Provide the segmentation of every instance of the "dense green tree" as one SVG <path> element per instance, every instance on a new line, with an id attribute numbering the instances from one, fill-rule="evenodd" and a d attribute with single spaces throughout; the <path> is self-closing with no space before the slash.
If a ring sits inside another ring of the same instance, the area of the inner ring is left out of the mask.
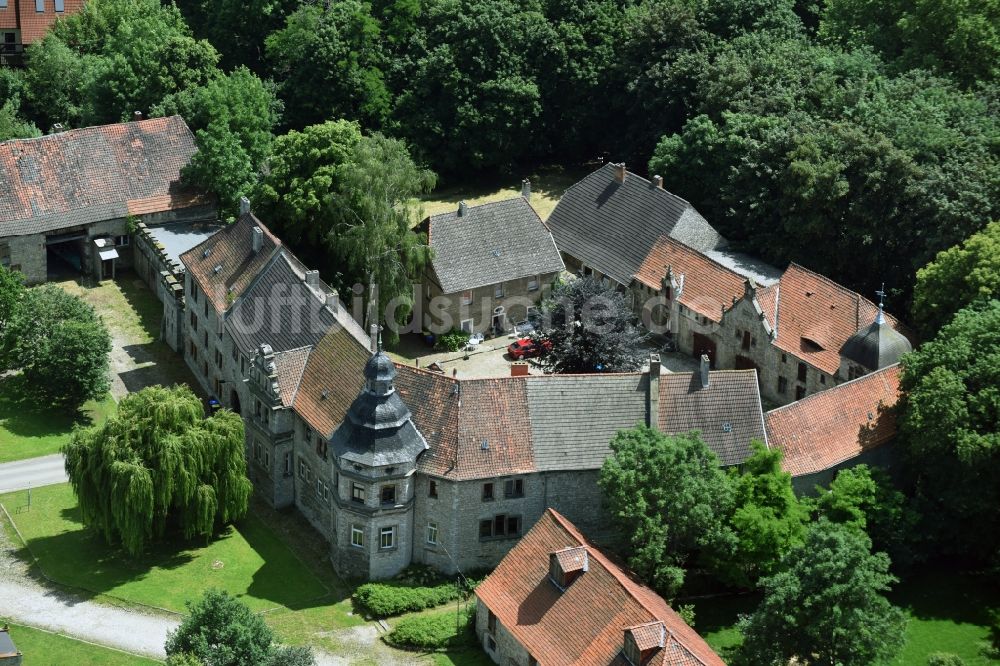
<path id="1" fill-rule="evenodd" d="M 379 23 L 372 17 L 369 3 L 354 0 L 344 0 L 336 3 L 304 4 L 287 18 L 285 27 L 267 37 L 267 55 L 280 86 L 280 92 L 286 106 L 286 124 L 295 129 L 321 122 L 330 117 L 341 117 L 359 121 L 367 127 L 379 128 L 389 113 L 391 104 L 381 67 L 384 56 L 382 52 Z"/>
<path id="2" fill-rule="evenodd" d="M 996 81 L 1000 72 L 1000 3 L 996 0 L 904 0 L 888 3 L 877 0 L 827 0 L 820 26 L 820 37 L 847 47 L 870 46 L 901 66 L 934 69 L 945 74 L 951 74 L 967 85 L 980 81 Z"/>
<path id="3" fill-rule="evenodd" d="M 274 634 L 261 615 L 254 613 L 243 602 L 223 591 L 208 590 L 200 600 L 187 603 L 188 611 L 178 628 L 168 634 L 165 650 L 170 664 L 181 666 L 200 664 L 207 666 L 311 666 L 315 663 L 310 648 L 292 648 L 276 644 Z"/>
<path id="4" fill-rule="evenodd" d="M 761 442 L 755 440 L 752 444 L 752 454 L 739 468 L 731 471 L 733 491 L 733 511 L 727 522 L 736 538 L 735 550 L 731 553 L 719 553 L 723 557 L 713 558 L 709 552 L 709 560 L 715 560 L 712 567 L 725 582 L 743 587 L 752 587 L 760 577 L 774 574 L 784 555 L 802 542 L 808 517 L 807 509 L 797 499 L 791 486 L 791 475 L 781 469 L 781 450 L 768 448 Z"/>
<path id="5" fill-rule="evenodd" d="M 94 58 L 83 59 L 54 34 L 49 33 L 41 40 L 33 44 L 26 50 L 24 77 L 24 100 L 26 109 L 33 121 L 47 131 L 56 123 L 71 127 L 77 127 L 86 124 L 84 119 L 93 116 L 89 106 L 90 100 L 86 94 L 91 86 L 97 63 Z"/>
<path id="6" fill-rule="evenodd" d="M 780 666 L 795 658 L 797 663 L 851 666 L 866 666 L 893 657 L 904 644 L 906 616 L 883 596 L 895 579 L 888 572 L 890 559 L 883 553 L 871 554 L 869 538 L 861 530 L 822 519 L 810 526 L 804 543 L 784 557 L 782 571 L 762 580 L 764 597 L 756 611 L 740 624 L 744 640 L 738 651 L 737 663 L 749 666 Z"/>
<path id="7" fill-rule="evenodd" d="M 245 65 L 255 72 L 260 72 L 263 66 L 266 37 L 281 28 L 287 15 L 299 5 L 298 0 L 189 0 L 176 3 L 198 36 L 208 39 L 221 54 L 221 65 L 228 71 Z"/>
<path id="8" fill-rule="evenodd" d="M 218 196 L 224 213 L 234 215 L 241 196 L 249 195 L 256 185 L 274 140 L 273 131 L 280 117 L 281 107 L 271 84 L 263 81 L 243 66 L 225 75 L 213 78 L 204 85 L 190 88 L 169 96 L 153 108 L 153 114 L 162 116 L 180 114 L 195 133 L 199 149 L 184 174 L 188 181 Z"/>
<path id="9" fill-rule="evenodd" d="M 672 177 L 671 189 L 691 201 L 732 240 L 780 265 L 792 259 L 869 294 L 884 281 L 906 296 L 915 270 L 941 251 L 980 229 L 995 214 L 1000 190 L 1000 155 L 991 147 L 998 128 L 990 94 L 962 93 L 948 82 L 916 72 L 888 79 L 861 56 L 845 56 L 800 42 L 767 44 L 754 36 L 738 39 L 710 58 L 691 61 L 696 95 L 706 95 L 706 106 L 691 105 L 703 113 L 690 119 L 680 133 L 662 138 L 650 163 L 650 171 Z"/>
<path id="10" fill-rule="evenodd" d="M 0 104 L 0 143 L 11 139 L 32 138 L 41 136 L 39 129 L 31 122 L 23 119 L 20 115 L 20 99 L 15 96 L 6 98 L 6 102 Z"/>
<path id="11" fill-rule="evenodd" d="M 557 35 L 534 0 L 429 0 L 420 20 L 425 34 L 416 41 L 417 51 L 407 53 L 410 65 L 400 77 L 405 81 L 395 113 L 400 132 L 417 150 L 420 158 L 444 173 L 467 176 L 470 172 L 506 169 L 539 153 L 546 136 L 541 125 L 542 108 L 539 78 L 554 59 Z"/>
<path id="12" fill-rule="evenodd" d="M 906 454 L 910 476 L 923 517 L 922 534 L 938 554 L 954 553 L 975 560 L 995 560 L 1000 549 L 1000 366 L 1000 301 L 992 300 L 960 310 L 949 323 L 942 327 L 935 338 L 904 358 L 901 382 L 900 421 L 901 450 Z"/>
<path id="13" fill-rule="evenodd" d="M 247 512 L 251 485 L 245 474 L 244 429 L 241 417 L 225 409 L 206 419 L 201 401 L 190 389 L 180 386 L 169 389 L 157 385 L 126 396 L 118 405 L 118 411 L 102 425 L 75 431 L 69 444 L 64 449 L 67 473 L 80 505 L 83 523 L 100 531 L 109 543 L 120 542 L 127 553 L 138 557 L 151 542 L 163 539 L 169 528 L 178 528 L 185 539 L 210 537 L 217 526 L 242 518 Z"/>
<path id="14" fill-rule="evenodd" d="M 291 131 L 275 140 L 272 153 L 268 160 L 266 172 L 256 190 L 253 200 L 254 208 L 263 218 L 270 221 L 273 229 L 292 247 L 307 249 L 303 258 L 318 259 L 315 255 L 334 226 L 337 217 L 332 213 L 332 201 L 351 162 L 355 145 L 363 139 L 360 128 L 356 123 L 340 120 L 307 127 L 300 131 Z"/>
<path id="15" fill-rule="evenodd" d="M 629 566 L 663 595 L 673 596 L 683 584 L 686 568 L 696 564 L 705 552 L 715 557 L 733 551 L 736 538 L 724 520 L 732 509 L 734 497 L 729 476 L 719 467 L 717 459 L 696 433 L 668 436 L 640 424 L 635 429 L 619 431 L 610 443 L 612 455 L 606 459 L 600 473 L 599 484 L 611 515 L 625 537 Z"/>
<path id="16" fill-rule="evenodd" d="M 638 327 L 637 318 L 622 293 L 592 277 L 581 277 L 557 286 L 550 298 L 543 302 L 543 330 L 537 335 L 551 343 L 551 350 L 541 358 L 546 371 L 560 373 L 619 372 L 635 371 L 643 365 L 644 353 L 640 346 L 643 337 Z"/>
<path id="17" fill-rule="evenodd" d="M 906 497 L 895 485 L 887 473 L 879 468 L 869 468 L 866 464 L 840 471 L 827 488 L 817 487 L 817 496 L 808 500 L 812 510 L 817 517 L 824 517 L 832 522 L 850 525 L 865 531 L 872 540 L 874 549 L 888 554 L 897 570 L 910 566 L 917 556 L 913 548 L 919 516 Z"/>
<path id="18" fill-rule="evenodd" d="M 0 358 L 3 358 L 3 350 L 9 340 L 6 335 L 6 328 L 18 311 L 21 303 L 25 296 L 24 277 L 21 273 L 12 270 L 0 264 Z"/>
<path id="19" fill-rule="evenodd" d="M 767 32 L 770 38 L 781 37 L 795 37 L 802 33 L 802 21 L 796 13 L 794 0 L 714 0 L 699 4 L 699 18 L 706 30 L 723 39 L 730 39 L 737 36 L 754 32 Z"/>
<path id="20" fill-rule="evenodd" d="M 43 400 L 73 408 L 90 399 L 103 397 L 110 387 L 108 370 L 111 339 L 106 327 L 91 306 L 78 297 L 52 285 L 45 285 L 27 291 L 14 307 L 5 331 L 4 359 L 7 369 L 19 369 L 34 393 Z"/>
<path id="21" fill-rule="evenodd" d="M 342 259 L 347 270 L 344 282 L 366 284 L 367 325 L 381 321 L 405 324 L 412 308 L 412 284 L 423 272 L 431 257 L 426 238 L 412 230 L 419 220 L 418 209 L 413 203 L 415 197 L 433 189 L 435 174 L 416 165 L 403 142 L 376 134 L 363 138 L 354 145 L 349 168 L 342 173 L 336 195 L 332 201 L 332 212 L 337 220 L 327 240 L 331 252 Z M 391 325 L 387 335 L 391 342 L 398 338 L 396 327 Z"/>
<path id="22" fill-rule="evenodd" d="M 971 236 L 963 243 L 940 252 L 934 260 L 918 271 L 913 297 L 912 320 L 926 338 L 932 338 L 953 316 L 956 312 L 979 300 L 1000 299 L 1000 221 L 993 221 L 982 231 Z"/>

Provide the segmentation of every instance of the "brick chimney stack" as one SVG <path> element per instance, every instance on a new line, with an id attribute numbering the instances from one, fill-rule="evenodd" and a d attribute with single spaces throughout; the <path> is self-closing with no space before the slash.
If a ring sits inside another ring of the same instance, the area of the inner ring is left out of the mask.
<path id="1" fill-rule="evenodd" d="M 263 243 L 263 233 L 261 228 L 255 225 L 252 230 L 252 250 L 254 254 L 258 253 L 261 251 Z"/>
<path id="2" fill-rule="evenodd" d="M 531 184 L 529 179 L 522 180 L 521 196 L 526 200 L 530 201 L 531 193 Z"/>
<path id="3" fill-rule="evenodd" d="M 658 429 L 659 399 L 659 388 L 661 369 L 660 355 L 657 353 L 651 353 L 649 360 L 648 405 L 648 426 L 654 430 Z"/>
<path id="4" fill-rule="evenodd" d="M 652 182 L 655 187 L 659 189 L 664 189 L 663 180 L 662 176 L 658 175 L 653 175 Z"/>
<path id="5" fill-rule="evenodd" d="M 458 217 L 463 217 L 466 215 L 468 208 L 468 204 L 464 201 L 460 201 L 457 213 Z"/>
<path id="6" fill-rule="evenodd" d="M 710 381 L 710 357 L 706 354 L 702 354 L 700 358 L 700 375 L 702 388 L 708 388 Z"/>
<path id="7" fill-rule="evenodd" d="M 624 162 L 618 164 L 614 164 L 615 176 L 616 181 L 620 183 L 624 183 L 626 175 L 626 166 Z"/>

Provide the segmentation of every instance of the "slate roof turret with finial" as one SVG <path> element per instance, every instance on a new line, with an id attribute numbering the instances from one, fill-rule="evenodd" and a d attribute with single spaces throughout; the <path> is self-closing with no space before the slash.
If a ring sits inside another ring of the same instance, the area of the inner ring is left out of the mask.
<path id="1" fill-rule="evenodd" d="M 882 369 L 899 362 L 903 354 L 912 351 L 912 345 L 906 337 L 894 329 L 887 321 L 884 315 L 884 295 L 884 287 L 876 293 L 880 296 L 878 313 L 874 322 L 866 328 L 858 331 L 845 342 L 840 353 L 848 359 L 872 371 Z"/>

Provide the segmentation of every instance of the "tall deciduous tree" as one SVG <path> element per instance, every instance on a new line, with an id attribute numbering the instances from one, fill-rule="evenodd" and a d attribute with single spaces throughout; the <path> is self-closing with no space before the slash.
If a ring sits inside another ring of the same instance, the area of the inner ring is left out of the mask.
<path id="1" fill-rule="evenodd" d="M 255 613 L 241 601 L 222 591 L 208 589 L 201 599 L 187 604 L 188 612 L 178 628 L 168 634 L 165 649 L 170 665 L 202 664 L 206 666 L 312 666 L 315 662 L 310 648 L 293 648 L 277 644 L 273 632 L 261 615 Z"/>
<path id="2" fill-rule="evenodd" d="M 949 323 L 941 328 L 936 337 L 904 358 L 901 381 L 900 428 L 902 446 L 924 519 L 922 530 L 924 537 L 934 542 L 938 553 L 953 553 L 996 565 L 1000 546 L 1000 364 L 1000 300 L 992 300 L 959 311 Z"/>
<path id="3" fill-rule="evenodd" d="M 890 561 L 884 553 L 871 554 L 869 538 L 860 530 L 824 520 L 811 524 L 804 543 L 783 559 L 784 570 L 763 580 L 764 598 L 755 612 L 740 624 L 745 640 L 738 650 L 738 663 L 750 666 L 780 666 L 795 658 L 798 663 L 867 666 L 895 656 L 904 641 L 906 619 L 902 612 L 891 605 L 883 595 L 895 580 L 888 572 Z"/>
<path id="4" fill-rule="evenodd" d="M 725 582 L 743 587 L 753 587 L 759 578 L 775 573 L 784 555 L 802 542 L 808 517 L 807 509 L 797 499 L 791 486 L 791 475 L 781 469 L 781 450 L 769 449 L 760 441 L 753 441 L 752 454 L 739 469 L 731 471 L 734 498 L 732 515 L 728 519 L 728 524 L 736 538 L 735 550 L 731 553 L 707 554 L 715 561 L 713 567 Z"/>
<path id="5" fill-rule="evenodd" d="M 1000 221 L 993 221 L 982 231 L 971 236 L 961 245 L 952 247 L 939 253 L 935 259 L 917 272 L 912 309 L 912 319 L 925 337 L 932 338 L 942 326 L 948 323 L 956 312 L 979 300 L 1000 299 Z"/>
<path id="6" fill-rule="evenodd" d="M 139 556 L 150 542 L 162 539 L 170 526 L 177 526 L 185 538 L 210 537 L 217 526 L 245 516 L 252 487 L 245 474 L 244 431 L 241 417 L 225 409 L 206 419 L 201 401 L 187 387 L 164 388 L 156 385 L 126 396 L 119 404 L 117 413 L 101 426 L 75 431 L 70 443 L 64 448 L 67 472 L 80 505 L 84 523 L 100 531 L 109 543 L 118 542 L 133 556 Z"/>
<path id="7" fill-rule="evenodd" d="M 267 56 L 280 83 L 281 96 L 286 105 L 286 124 L 295 129 L 321 122 L 330 117 L 341 117 L 359 121 L 367 127 L 379 128 L 390 112 L 390 98 L 381 68 L 384 57 L 379 24 L 373 17 L 369 3 L 353 0 L 343 0 L 335 3 L 304 4 L 287 18 L 285 27 L 267 37 Z"/>
<path id="8" fill-rule="evenodd" d="M 4 365 L 9 369 L 19 369 L 34 393 L 41 399 L 73 408 L 92 398 L 102 398 L 110 387 L 108 370 L 111 339 L 106 327 L 91 306 L 78 297 L 52 285 L 45 285 L 29 290 L 21 297 L 16 297 L 16 288 L 8 285 L 17 301 L 13 306 L 4 336 Z"/>
<path id="9" fill-rule="evenodd" d="M 599 483 L 610 512 L 626 539 L 629 566 L 661 593 L 669 597 L 676 593 L 684 581 L 685 568 L 697 563 L 705 553 L 731 553 L 737 540 L 724 519 L 732 508 L 734 499 L 730 479 L 719 467 L 717 459 L 696 433 L 669 437 L 643 425 L 633 429 L 620 431 L 611 441 L 611 454 L 601 469 Z"/>
<path id="10" fill-rule="evenodd" d="M 542 336 L 551 344 L 551 351 L 541 359 L 547 371 L 561 373 L 622 372 L 637 370 L 643 363 L 643 354 L 640 348 L 642 336 L 637 326 L 637 319 L 621 293 L 592 277 L 582 277 L 558 286 L 547 301 L 543 303 L 544 321 Z"/>
<path id="11" fill-rule="evenodd" d="M 15 315 L 25 295 L 24 279 L 23 275 L 0 264 L 0 354 L 9 341 L 6 335 L 7 326 Z"/>

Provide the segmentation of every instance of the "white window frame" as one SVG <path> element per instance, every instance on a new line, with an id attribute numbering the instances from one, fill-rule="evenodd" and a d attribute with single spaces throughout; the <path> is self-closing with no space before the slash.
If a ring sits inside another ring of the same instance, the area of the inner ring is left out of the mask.
<path id="1" fill-rule="evenodd" d="M 396 526 L 387 526 L 379 528 L 379 550 L 389 550 L 395 548 L 396 544 Z M 388 543 L 386 546 L 386 538 L 388 535 Z"/>
<path id="2" fill-rule="evenodd" d="M 465 319 L 460 321 L 460 329 L 464 332 L 473 333 L 474 325 L 474 320 L 470 318 L 471 319 Z"/>
<path id="3" fill-rule="evenodd" d="M 527 290 L 530 292 L 539 290 L 540 277 L 536 275 L 535 277 L 529 278 L 527 285 Z"/>
<path id="4" fill-rule="evenodd" d="M 499 283 L 494 286 L 494 298 L 500 299 L 504 297 L 504 283 Z"/>
<path id="5" fill-rule="evenodd" d="M 364 548 L 364 530 L 360 526 L 352 524 L 351 527 L 351 547 Z"/>
<path id="6" fill-rule="evenodd" d="M 464 306 L 471 305 L 474 299 L 474 295 L 473 290 L 463 290 L 460 295 L 460 304 Z"/>
<path id="7" fill-rule="evenodd" d="M 61 13 L 65 11 L 65 4 L 64 0 L 55 0 L 54 4 L 56 12 Z"/>
<path id="8" fill-rule="evenodd" d="M 438 531 L 438 527 L 436 523 L 430 522 L 427 526 L 427 530 L 426 539 L 427 543 L 431 545 L 437 545 Z"/>
<path id="9" fill-rule="evenodd" d="M 306 466 L 304 460 L 300 458 L 298 462 L 298 474 L 300 479 L 305 480 L 306 476 Z"/>

